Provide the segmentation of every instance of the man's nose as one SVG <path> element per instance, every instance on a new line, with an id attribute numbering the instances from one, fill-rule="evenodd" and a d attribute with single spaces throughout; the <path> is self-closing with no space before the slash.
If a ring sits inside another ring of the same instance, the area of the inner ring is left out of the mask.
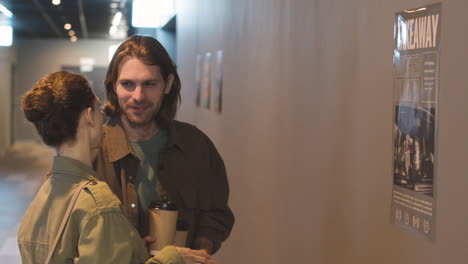
<path id="1" fill-rule="evenodd" d="M 141 85 L 137 85 L 135 89 L 132 94 L 132 99 L 135 101 L 139 102 L 143 100 L 144 100 L 144 93 L 143 89 Z"/>

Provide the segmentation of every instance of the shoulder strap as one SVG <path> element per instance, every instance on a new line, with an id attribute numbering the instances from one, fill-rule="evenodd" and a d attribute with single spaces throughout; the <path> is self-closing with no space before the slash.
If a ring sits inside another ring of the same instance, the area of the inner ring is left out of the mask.
<path id="1" fill-rule="evenodd" d="M 54 241 L 52 248 L 50 248 L 48 254 L 45 264 L 49 264 L 50 261 L 52 257 L 56 247 L 62 235 L 69 218 L 72 210 L 75 204 L 79 194 L 80 193 L 82 189 L 84 189 L 86 185 L 90 183 L 95 184 L 95 180 L 90 180 L 92 181 L 87 181 L 80 184 L 80 185 L 75 192 L 74 192 L 70 202 L 66 211 L 63 219 L 59 228 L 59 230 Z"/>

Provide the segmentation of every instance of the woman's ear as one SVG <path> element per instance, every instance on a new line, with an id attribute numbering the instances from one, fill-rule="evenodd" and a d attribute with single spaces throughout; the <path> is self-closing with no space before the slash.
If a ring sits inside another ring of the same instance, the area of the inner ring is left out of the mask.
<path id="1" fill-rule="evenodd" d="M 88 107 L 85 112 L 85 115 L 86 121 L 91 127 L 94 126 L 93 111 L 92 107 Z"/>

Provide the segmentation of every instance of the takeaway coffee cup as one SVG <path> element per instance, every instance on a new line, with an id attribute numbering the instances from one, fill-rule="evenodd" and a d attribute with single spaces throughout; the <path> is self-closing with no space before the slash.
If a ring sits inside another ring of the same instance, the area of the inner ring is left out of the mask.
<path id="1" fill-rule="evenodd" d="M 168 245 L 173 245 L 175 237 L 176 229 L 176 225 L 178 216 L 178 212 L 175 204 L 170 201 L 158 201 L 156 202 L 152 202 L 149 207 L 149 235 L 156 240 L 150 246 L 150 255 L 156 255 L 164 247 Z"/>
<path id="2" fill-rule="evenodd" d="M 181 219 L 178 219 L 177 221 L 175 238 L 174 241 L 174 245 L 180 247 L 186 247 L 187 242 L 187 238 L 189 230 L 187 223 Z"/>

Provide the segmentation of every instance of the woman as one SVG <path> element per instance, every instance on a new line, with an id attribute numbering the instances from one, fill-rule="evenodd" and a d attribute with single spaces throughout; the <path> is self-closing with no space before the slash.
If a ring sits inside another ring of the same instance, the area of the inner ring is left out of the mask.
<path id="1" fill-rule="evenodd" d="M 100 146 L 102 115 L 99 109 L 99 99 L 95 96 L 86 79 L 79 75 L 62 71 L 50 74 L 43 78 L 23 97 L 22 106 L 27 120 L 33 123 L 45 144 L 55 148 L 57 154 L 54 158 L 53 165 L 48 177 L 25 214 L 19 230 L 18 241 L 23 263 L 159 263 L 213 263 L 209 255 L 201 251 L 167 246 L 156 256 L 148 260 L 148 254 L 143 242 L 138 233 L 122 213 L 120 202 L 107 186 L 91 168 L 92 162 L 91 150 Z"/>

